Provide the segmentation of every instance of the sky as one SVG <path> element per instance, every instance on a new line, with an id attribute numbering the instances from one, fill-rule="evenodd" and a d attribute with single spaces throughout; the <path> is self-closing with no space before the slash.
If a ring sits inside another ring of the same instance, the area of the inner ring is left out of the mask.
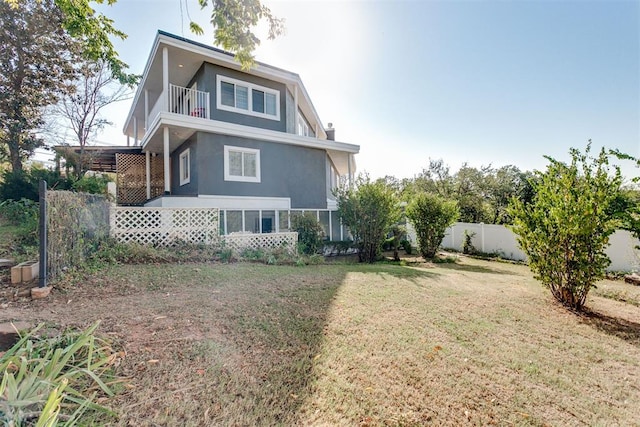
<path id="1" fill-rule="evenodd" d="M 590 138 L 595 149 L 606 146 L 640 157 L 640 2 L 608 0 L 468 1 L 371 0 L 347 1 L 263 0 L 276 16 L 285 19 L 286 34 L 273 41 L 267 41 L 265 28 L 258 28 L 262 43 L 255 53 L 258 61 L 299 73 L 323 124 L 333 123 L 338 141 L 360 145 L 360 152 L 356 157 L 358 170 L 375 178 L 390 175 L 399 178 L 412 178 L 429 165 L 429 159 L 442 159 L 455 171 L 465 162 L 474 167 L 514 165 L 523 170 L 544 170 L 548 162 L 545 155 L 567 162 L 570 147 L 584 149 Z M 134 73 L 141 74 L 158 29 L 212 45 L 213 39 L 208 10 L 201 12 L 196 0 L 119 0 L 114 5 L 98 7 L 129 37 L 124 41 L 115 40 L 115 48 Z M 131 101 L 107 109 L 105 116 L 115 124 L 97 136 L 101 144 L 120 145 L 127 143 L 122 130 Z M 201 38 L 189 32 L 189 16 L 206 30 Z M 625 177 L 640 176 L 640 170 L 627 163 L 622 165 Z"/>

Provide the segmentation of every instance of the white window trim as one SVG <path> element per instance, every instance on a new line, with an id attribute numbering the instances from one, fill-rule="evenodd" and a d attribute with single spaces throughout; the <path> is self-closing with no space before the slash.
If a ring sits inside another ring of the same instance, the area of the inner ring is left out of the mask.
<path id="1" fill-rule="evenodd" d="M 222 110 L 273 120 L 280 121 L 280 91 L 240 80 L 221 75 L 217 75 L 216 84 L 217 89 L 216 94 L 216 103 L 217 109 Z M 244 86 L 248 88 L 248 109 L 246 110 L 239 108 L 223 105 L 221 98 L 222 93 L 221 88 L 221 84 L 223 81 L 231 84 Z M 253 106 L 252 94 L 254 89 L 275 95 L 276 99 L 276 116 L 265 113 L 256 112 L 252 110 Z"/>
<path id="2" fill-rule="evenodd" d="M 181 153 L 180 152 L 179 159 L 179 164 L 180 182 L 180 186 L 190 183 L 190 149 L 188 148 Z M 183 167 L 183 160 L 186 156 L 187 160 L 186 179 L 185 176 L 185 171 Z"/>
<path id="3" fill-rule="evenodd" d="M 260 155 L 260 149 L 253 149 L 244 147 L 230 146 L 224 145 L 224 181 L 235 181 L 244 182 L 261 183 Z M 229 152 L 236 152 L 247 153 L 256 155 L 256 177 L 245 176 L 241 176 L 231 175 L 229 169 Z"/>

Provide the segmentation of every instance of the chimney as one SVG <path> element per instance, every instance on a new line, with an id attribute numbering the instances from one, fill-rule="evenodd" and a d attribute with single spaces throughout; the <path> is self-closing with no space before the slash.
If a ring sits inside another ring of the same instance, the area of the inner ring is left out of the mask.
<path id="1" fill-rule="evenodd" d="M 327 140 L 335 141 L 335 130 L 332 123 L 328 123 L 328 128 L 325 129 L 325 131 L 327 135 Z"/>

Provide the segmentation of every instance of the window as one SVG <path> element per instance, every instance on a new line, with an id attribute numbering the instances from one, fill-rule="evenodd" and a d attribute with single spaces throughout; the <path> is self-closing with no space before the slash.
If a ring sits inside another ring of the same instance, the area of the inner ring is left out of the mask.
<path id="1" fill-rule="evenodd" d="M 217 77 L 217 108 L 220 109 L 275 120 L 280 120 L 279 98 L 280 92 L 276 90 L 249 83 L 219 75 Z"/>
<path id="2" fill-rule="evenodd" d="M 309 136 L 309 127 L 301 112 L 298 109 L 297 124 L 297 134 L 301 136 Z"/>
<path id="3" fill-rule="evenodd" d="M 224 149 L 224 181 L 260 182 L 260 150 L 241 147 L 225 146 Z"/>
<path id="4" fill-rule="evenodd" d="M 339 182 L 339 176 L 333 164 L 331 164 L 330 169 L 330 187 L 333 191 L 333 189 L 337 189 Z"/>
<path id="5" fill-rule="evenodd" d="M 179 162 L 180 184 L 181 186 L 190 183 L 190 149 L 186 149 L 180 154 L 179 158 Z"/>

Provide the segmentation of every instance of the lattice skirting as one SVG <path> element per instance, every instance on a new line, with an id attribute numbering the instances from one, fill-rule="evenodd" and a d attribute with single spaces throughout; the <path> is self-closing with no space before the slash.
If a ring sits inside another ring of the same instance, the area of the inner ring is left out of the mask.
<path id="1" fill-rule="evenodd" d="M 117 180 L 116 186 L 117 190 L 117 202 L 120 204 L 142 204 L 147 200 L 146 187 L 146 157 L 142 154 L 132 154 L 118 153 L 116 156 Z M 150 184 L 151 194 L 151 198 L 161 195 L 164 190 L 164 179 L 163 158 L 159 156 L 150 157 L 150 168 L 151 180 Z"/>
<path id="2" fill-rule="evenodd" d="M 219 236 L 219 210 L 215 208 L 160 208 L 138 207 L 116 207 L 111 211 L 110 222 L 111 236 L 123 243 L 129 243 L 133 242 L 145 245 L 160 246 L 173 246 L 180 243 L 217 244 L 224 242 L 225 246 L 239 253 L 247 249 L 270 249 L 285 248 L 293 253 L 296 249 L 298 233 L 294 232 L 270 233 L 259 234 L 249 233 L 241 233 L 224 236 Z"/>
<path id="3" fill-rule="evenodd" d="M 134 242 L 145 245 L 162 246 L 172 246 L 182 242 L 187 243 L 218 244 L 220 240 L 219 231 L 219 211 L 215 208 L 150 208 L 118 207 L 113 210 L 111 216 L 111 236 L 124 243 Z"/>
<path id="4" fill-rule="evenodd" d="M 284 247 L 292 253 L 296 250 L 296 246 L 298 239 L 298 232 L 284 232 L 282 233 L 266 233 L 262 234 L 242 233 L 223 236 L 225 246 L 239 253 L 247 249 L 274 249 Z"/>

